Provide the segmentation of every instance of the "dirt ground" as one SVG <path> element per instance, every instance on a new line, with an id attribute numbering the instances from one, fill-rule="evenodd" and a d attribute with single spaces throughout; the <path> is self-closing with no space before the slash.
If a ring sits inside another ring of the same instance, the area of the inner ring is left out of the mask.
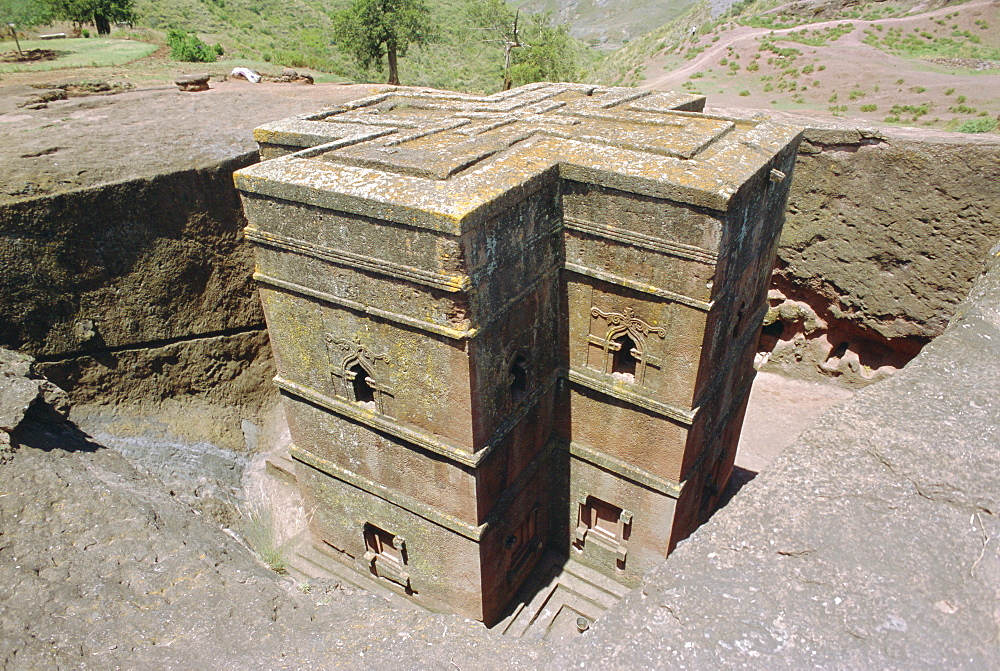
<path id="1" fill-rule="evenodd" d="M 825 384 L 787 378 L 773 373 L 758 372 L 754 381 L 747 412 L 740 438 L 736 461 L 737 467 L 754 472 L 761 471 L 805 430 L 813 425 L 818 418 L 830 407 L 853 396 L 854 391 L 832 384 Z"/>

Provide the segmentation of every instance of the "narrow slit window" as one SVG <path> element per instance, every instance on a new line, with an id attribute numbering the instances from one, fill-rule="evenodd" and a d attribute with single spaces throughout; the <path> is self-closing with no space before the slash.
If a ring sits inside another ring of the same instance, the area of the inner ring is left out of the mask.
<path id="1" fill-rule="evenodd" d="M 519 354 L 515 359 L 510 370 L 510 389 L 512 400 L 516 403 L 520 402 L 525 396 L 527 389 L 527 372 L 525 358 Z"/>

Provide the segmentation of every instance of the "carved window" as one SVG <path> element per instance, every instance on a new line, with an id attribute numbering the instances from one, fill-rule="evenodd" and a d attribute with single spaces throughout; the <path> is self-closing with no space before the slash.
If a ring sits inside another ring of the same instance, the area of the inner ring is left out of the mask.
<path id="1" fill-rule="evenodd" d="M 377 405 L 375 401 L 375 381 L 370 377 L 368 372 L 359 363 L 346 372 L 352 378 L 352 386 L 354 394 L 354 401 L 373 410 L 377 410 Z"/>
<path id="2" fill-rule="evenodd" d="M 386 579 L 405 588 L 409 594 L 412 590 L 410 584 L 410 577 L 406 569 L 408 558 L 405 540 L 400 536 L 391 534 L 384 530 L 369 523 L 364 525 L 364 537 L 366 549 L 364 560 L 372 574 L 378 577 Z"/>
<path id="3" fill-rule="evenodd" d="M 637 344 L 626 334 L 624 334 L 617 339 L 613 341 L 612 356 L 612 374 L 616 373 L 622 376 L 630 376 L 634 381 L 637 370 L 637 366 L 642 357 L 642 353 Z"/>
<path id="4" fill-rule="evenodd" d="M 374 352 L 357 342 L 338 338 L 328 335 L 327 340 L 331 363 L 331 371 L 334 381 L 337 395 L 366 409 L 383 414 L 390 414 L 388 401 L 392 396 L 385 382 L 376 375 L 376 363 L 387 361 L 386 353 Z"/>
<path id="5" fill-rule="evenodd" d="M 592 544 L 604 549 L 612 551 L 618 568 L 623 569 L 627 553 L 627 547 L 632 525 L 632 513 L 619 507 L 593 496 L 585 496 L 579 500 L 578 522 L 573 541 L 579 551 Z"/>
<path id="6" fill-rule="evenodd" d="M 516 404 L 523 400 L 527 392 L 528 380 L 527 364 L 524 356 L 517 354 L 509 370 L 509 388 L 512 401 Z"/>
<path id="7" fill-rule="evenodd" d="M 666 328 L 652 326 L 636 316 L 634 310 L 628 306 L 620 313 L 603 311 L 593 306 L 591 312 L 593 319 L 607 322 L 607 328 L 603 338 L 592 334 L 589 342 L 603 349 L 604 372 L 621 381 L 639 384 L 643 384 L 647 367 L 661 368 L 661 363 L 659 359 L 650 355 L 648 351 L 649 336 L 656 335 L 662 339 L 666 338 Z"/>

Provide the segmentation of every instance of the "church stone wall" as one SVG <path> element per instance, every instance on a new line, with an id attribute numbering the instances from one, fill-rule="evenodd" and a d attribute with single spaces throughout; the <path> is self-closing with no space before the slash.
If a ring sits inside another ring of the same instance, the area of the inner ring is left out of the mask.
<path id="1" fill-rule="evenodd" d="M 258 129 L 257 138 L 268 161 L 236 174 L 250 223 L 246 235 L 258 248 L 257 274 L 297 458 L 316 536 L 333 557 L 418 603 L 495 623 L 546 548 L 554 548 L 624 584 L 632 584 L 707 515 L 729 475 L 752 372 L 752 359 L 799 130 L 762 121 L 701 115 L 702 97 L 575 85 L 535 84 L 491 97 L 396 91 Z"/>

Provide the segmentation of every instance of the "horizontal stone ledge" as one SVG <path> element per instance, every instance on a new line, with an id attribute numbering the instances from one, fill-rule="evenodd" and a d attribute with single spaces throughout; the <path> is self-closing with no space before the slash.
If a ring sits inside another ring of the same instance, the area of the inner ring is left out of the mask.
<path id="1" fill-rule="evenodd" d="M 572 441 L 568 443 L 560 443 L 560 448 L 566 451 L 572 456 L 647 488 L 675 499 L 679 497 L 685 484 L 671 481 L 634 466 L 622 460 L 576 442 Z"/>
<path id="2" fill-rule="evenodd" d="M 680 423 L 691 426 L 699 409 L 687 411 L 656 401 L 641 394 L 624 389 L 621 385 L 612 384 L 571 367 L 566 373 L 566 376 L 571 382 L 612 397 L 643 408 L 654 413 L 674 420 Z"/>
<path id="3" fill-rule="evenodd" d="M 290 453 L 295 459 L 331 477 L 368 493 L 473 541 L 479 543 L 489 524 L 472 525 L 453 516 L 442 512 L 407 495 L 392 490 L 385 486 L 351 472 L 330 461 L 296 446 L 292 445 Z"/>

